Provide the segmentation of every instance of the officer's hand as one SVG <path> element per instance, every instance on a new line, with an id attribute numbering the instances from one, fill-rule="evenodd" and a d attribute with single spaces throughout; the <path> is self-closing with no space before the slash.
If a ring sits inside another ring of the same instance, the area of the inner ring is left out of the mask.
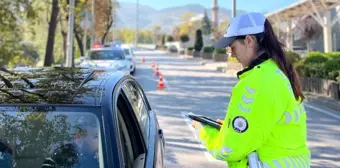
<path id="1" fill-rule="evenodd" d="M 223 122 L 225 121 L 217 119 L 217 120 L 215 121 L 221 125 L 223 125 Z"/>
<path id="2" fill-rule="evenodd" d="M 192 122 L 192 127 L 196 128 L 200 123 L 194 120 Z"/>

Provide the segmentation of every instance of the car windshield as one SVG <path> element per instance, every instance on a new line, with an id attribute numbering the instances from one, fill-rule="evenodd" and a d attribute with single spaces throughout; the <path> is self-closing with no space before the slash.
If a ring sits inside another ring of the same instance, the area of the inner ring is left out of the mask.
<path id="1" fill-rule="evenodd" d="M 130 50 L 128 49 L 123 49 L 126 56 L 127 55 L 131 55 L 130 52 Z"/>
<path id="2" fill-rule="evenodd" d="M 94 50 L 96 51 L 91 51 L 89 54 L 90 61 L 91 60 L 123 60 L 125 59 L 123 51 L 117 50 Z"/>
<path id="3" fill-rule="evenodd" d="M 84 168 L 103 167 L 103 159 L 99 121 L 95 114 L 87 112 L 58 111 L 48 112 L 35 112 L 41 110 L 31 110 L 30 107 L 24 107 L 16 111 L 0 110 L 0 167 L 28 168 L 57 167 L 76 167 L 80 166 Z"/>

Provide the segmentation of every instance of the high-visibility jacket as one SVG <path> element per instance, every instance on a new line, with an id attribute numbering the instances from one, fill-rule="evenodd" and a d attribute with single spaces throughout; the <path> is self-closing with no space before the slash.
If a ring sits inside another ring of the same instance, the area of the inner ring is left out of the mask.
<path id="1" fill-rule="evenodd" d="M 290 82 L 286 76 L 277 65 L 267 54 L 263 54 L 257 59 L 247 68 L 240 72 L 238 76 L 240 80 L 233 89 L 230 102 L 224 122 L 220 130 L 214 128 L 209 126 L 196 126 L 197 133 L 201 142 L 207 149 L 211 155 L 217 159 L 228 162 L 229 168 L 247 168 L 247 155 L 255 151 L 258 153 L 260 160 L 265 168 L 269 167 L 286 168 L 310 168 L 310 151 L 306 144 L 307 139 L 306 120 L 306 113 L 300 98 L 296 101 Z"/>

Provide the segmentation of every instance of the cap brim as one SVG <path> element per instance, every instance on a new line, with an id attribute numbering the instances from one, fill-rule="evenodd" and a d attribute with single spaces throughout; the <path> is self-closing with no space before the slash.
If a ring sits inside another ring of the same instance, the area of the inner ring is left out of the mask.
<path id="1" fill-rule="evenodd" d="M 229 46 L 236 38 L 237 37 L 224 37 L 222 38 L 215 43 L 214 48 L 219 49 L 225 48 Z"/>

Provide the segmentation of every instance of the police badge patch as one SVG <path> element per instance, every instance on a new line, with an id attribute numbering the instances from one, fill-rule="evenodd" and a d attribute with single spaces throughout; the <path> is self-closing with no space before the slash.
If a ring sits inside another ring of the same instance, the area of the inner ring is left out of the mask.
<path id="1" fill-rule="evenodd" d="M 242 116 L 238 116 L 234 118 L 232 124 L 233 128 L 236 132 L 241 133 L 245 132 L 248 128 L 248 124 L 247 120 L 243 117 Z"/>

